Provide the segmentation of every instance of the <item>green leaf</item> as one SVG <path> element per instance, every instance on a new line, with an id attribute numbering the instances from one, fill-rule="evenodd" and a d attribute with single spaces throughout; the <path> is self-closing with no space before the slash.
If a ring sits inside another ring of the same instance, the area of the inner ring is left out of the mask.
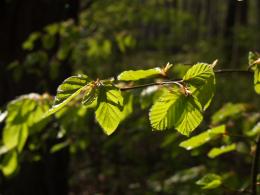
<path id="1" fill-rule="evenodd" d="M 7 107 L 7 112 L 8 114 L 6 120 L 6 124 L 3 130 L 3 143 L 9 150 L 17 146 L 19 152 L 22 150 L 25 144 L 28 137 L 29 133 L 36 129 L 42 129 L 49 120 L 42 120 L 43 115 L 49 108 L 48 101 L 44 100 L 43 97 L 37 94 L 31 94 L 22 96 L 15 100 L 10 102 Z M 35 125 L 42 122 L 42 126 L 37 126 Z M 29 131 L 30 128 L 30 132 Z"/>
<path id="2" fill-rule="evenodd" d="M 228 118 L 231 117 L 235 117 L 239 115 L 250 108 L 250 106 L 246 104 L 240 103 L 235 104 L 231 103 L 226 103 L 222 108 L 212 115 L 211 120 L 213 125 L 214 124 L 218 124 L 224 121 Z"/>
<path id="3" fill-rule="evenodd" d="M 254 71 L 254 88 L 257 94 L 260 94 L 260 65 L 256 65 L 256 67 Z"/>
<path id="4" fill-rule="evenodd" d="M 225 133 L 225 125 L 221 125 L 221 126 L 216 127 L 208 130 L 205 132 L 199 134 L 189 139 L 182 142 L 181 142 L 179 146 L 184 148 L 188 150 L 190 150 L 198 147 L 208 142 L 213 139 L 214 139 L 218 136 Z"/>
<path id="5" fill-rule="evenodd" d="M 0 112 L 0 123 L 1 123 L 5 120 L 7 115 L 7 111 L 3 112 Z"/>
<path id="6" fill-rule="evenodd" d="M 208 106 L 209 106 L 214 95 L 216 82 L 215 80 L 215 76 L 212 65 L 209 64 L 199 63 L 190 68 L 186 73 L 183 78 L 184 82 L 188 84 L 189 90 L 191 91 L 192 95 L 196 97 L 202 106 L 204 111 Z"/>
<path id="7" fill-rule="evenodd" d="M 24 43 L 23 42 L 22 48 L 25 50 L 29 50 L 29 51 L 33 49 L 34 47 L 34 43 L 41 35 L 42 34 L 38 32 L 34 32 L 30 34 L 30 35 Z"/>
<path id="8" fill-rule="evenodd" d="M 257 94 L 260 94 L 260 54 L 255 52 L 251 52 L 250 50 L 248 57 L 249 66 L 254 72 L 254 88 Z"/>
<path id="9" fill-rule="evenodd" d="M 248 55 L 248 62 L 249 66 L 250 66 L 254 65 L 255 61 L 259 58 L 260 58 L 260 55 L 258 53 L 250 51 Z"/>
<path id="10" fill-rule="evenodd" d="M 20 134 L 20 133 L 22 130 L 19 125 L 15 125 L 14 127 L 14 125 L 10 126 L 11 125 L 6 125 L 3 131 L 3 142 L 5 146 L 9 149 L 11 149 L 17 146 L 19 142 Z"/>
<path id="11" fill-rule="evenodd" d="M 201 186 L 203 190 L 204 189 L 213 189 L 218 187 L 222 184 L 222 180 L 221 176 L 220 176 L 216 174 L 214 174 L 210 173 L 206 175 L 196 182 L 196 184 Z"/>
<path id="12" fill-rule="evenodd" d="M 222 154 L 230 152 L 236 150 L 236 144 L 230 144 L 232 145 L 223 146 L 219 148 L 216 148 L 216 147 L 210 150 L 208 154 L 209 159 L 210 158 L 214 158 Z"/>
<path id="13" fill-rule="evenodd" d="M 150 69 L 144 70 L 131 70 L 122 72 L 119 76 L 118 74 L 118 80 L 123 81 L 134 81 L 142 79 L 149 78 L 155 76 L 162 75 L 162 71 L 161 69 L 157 67 L 157 68 Z"/>
<path id="14" fill-rule="evenodd" d="M 63 81 L 63 83 L 58 87 L 56 97 L 55 95 L 55 99 L 53 107 L 46 113 L 45 117 L 49 116 L 60 110 L 64 107 L 75 98 L 81 94 L 81 93 L 85 93 L 92 89 L 88 86 L 89 81 L 90 82 L 89 78 L 85 75 L 77 75 L 79 76 L 74 76 L 70 77 Z"/>
<path id="15" fill-rule="evenodd" d="M 108 135 L 112 134 L 115 131 L 119 124 L 122 119 L 123 100 L 123 96 L 121 95 L 121 91 L 117 88 L 113 86 L 105 86 L 101 88 L 98 97 L 98 106 L 96 111 L 95 112 L 96 118 L 98 122 L 105 132 Z"/>
<path id="16" fill-rule="evenodd" d="M 90 88 L 85 94 L 82 100 L 82 104 L 86 106 L 90 106 L 97 98 L 97 88 L 95 87 L 90 87 Z"/>
<path id="17" fill-rule="evenodd" d="M 69 146 L 70 143 L 67 139 L 66 141 L 53 145 L 50 150 L 50 153 L 54 153 L 59 151 L 63 149 L 68 146 Z"/>
<path id="18" fill-rule="evenodd" d="M 4 154 L 8 152 L 9 151 L 7 147 L 3 145 L 1 146 L 0 147 L 0 157 Z M 1 166 L 1 165 L 0 164 L 0 166 Z"/>
<path id="19" fill-rule="evenodd" d="M 252 129 L 252 130 L 247 133 L 248 136 L 254 136 L 260 134 L 260 122 L 258 122 Z"/>
<path id="20" fill-rule="evenodd" d="M 124 105 L 122 113 L 122 119 L 120 120 L 123 120 L 127 118 L 128 116 L 132 114 L 133 110 L 133 94 L 129 93 L 128 93 L 124 95 L 124 103 L 123 103 Z"/>
<path id="21" fill-rule="evenodd" d="M 0 165 L 0 168 L 5 176 L 8 177 L 12 175 L 17 170 L 18 166 L 18 156 L 16 151 L 15 150 L 11 150 L 13 151 L 8 152 L 4 157 Z"/>
<path id="22" fill-rule="evenodd" d="M 140 98 L 139 98 L 142 110 L 143 109 L 145 109 L 151 106 L 167 89 L 161 86 L 150 86 L 148 87 L 143 90 L 142 91 L 140 95 Z"/>
<path id="23" fill-rule="evenodd" d="M 152 107 L 149 114 L 150 121 L 153 128 L 157 130 L 163 130 L 175 127 L 181 134 L 185 135 L 189 135 L 201 122 L 203 117 L 202 116 L 199 103 L 191 96 L 186 96 L 177 89 L 177 90 L 168 91 L 159 98 Z"/>

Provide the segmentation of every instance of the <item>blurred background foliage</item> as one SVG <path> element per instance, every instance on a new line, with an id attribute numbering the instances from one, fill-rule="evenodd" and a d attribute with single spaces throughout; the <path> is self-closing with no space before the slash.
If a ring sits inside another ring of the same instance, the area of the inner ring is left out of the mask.
<path id="1" fill-rule="evenodd" d="M 248 65 L 247 55 L 249 50 L 259 51 L 260 35 L 260 2 L 256 0 L 221 0 L 217 1 L 201 0 L 77 0 L 40 0 L 36 1 L 2 0 L 0 4 L 0 19 L 1 23 L 0 38 L 0 102 L 1 110 L 5 110 L 9 101 L 20 95 L 34 92 L 45 95 L 38 97 L 34 93 L 32 105 L 37 104 L 32 111 L 30 106 L 24 106 L 24 112 L 42 114 L 37 111 L 38 107 L 45 109 L 52 103 L 49 94 L 54 95 L 58 86 L 65 78 L 78 73 L 85 73 L 94 79 L 114 77 L 124 70 L 164 66 L 167 62 L 174 63 L 173 79 L 180 78 L 188 67 L 197 62 L 212 62 L 218 58 L 217 69 L 226 68 L 247 69 Z M 30 130 L 30 139 L 21 146 L 25 152 L 18 159 L 23 163 L 16 168 L 16 173 L 8 178 L 0 176 L 0 193 L 7 194 L 176 194 L 236 194 L 232 189 L 239 189 L 248 186 L 251 160 L 251 141 L 242 140 L 238 137 L 222 137 L 220 142 L 216 140 L 205 147 L 196 149 L 190 152 L 183 149 L 178 146 L 185 138 L 174 131 L 154 132 L 150 130 L 147 112 L 152 102 L 159 95 L 139 90 L 134 93 L 132 114 L 124 121 L 113 135 L 108 138 L 96 124 L 91 107 L 68 107 L 69 111 L 60 112 L 54 121 L 45 121 L 37 131 Z M 231 133 L 240 134 L 250 131 L 259 119 L 259 99 L 253 89 L 252 76 L 244 74 L 224 74 L 217 74 L 217 90 L 210 109 L 206 112 L 204 121 L 195 134 L 208 129 L 212 117 L 212 125 L 219 116 L 213 115 L 224 103 L 231 102 L 221 111 L 228 116 L 218 123 L 226 123 Z M 231 189 L 221 188 L 210 192 L 202 190 L 194 183 L 207 172 L 212 172 L 223 176 Z M 218 146 L 222 143 L 229 144 L 234 141 L 238 144 L 235 151 L 214 159 L 207 158 L 207 152 L 212 146 Z M 33 118 L 26 128 L 33 129 Z M 139 92 L 143 94 L 140 99 Z M 5 126 L 1 123 L 1 129 Z"/>

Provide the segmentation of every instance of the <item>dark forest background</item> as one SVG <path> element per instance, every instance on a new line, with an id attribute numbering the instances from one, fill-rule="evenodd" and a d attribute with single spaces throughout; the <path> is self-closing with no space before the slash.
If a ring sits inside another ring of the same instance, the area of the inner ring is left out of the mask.
<path id="1" fill-rule="evenodd" d="M 20 95 L 32 92 L 42 93 L 47 92 L 54 95 L 59 84 L 66 78 L 77 73 L 83 72 L 94 78 L 115 76 L 123 70 L 162 66 L 168 63 L 190 65 L 197 62 L 210 62 L 219 59 L 218 68 L 228 68 L 247 69 L 247 51 L 260 51 L 260 0 L 254 0 L 119 0 L 0 0 L 0 105 L 3 109 L 9 101 Z M 103 135 L 101 130 L 97 128 L 93 117 L 89 120 L 86 132 L 82 134 L 82 140 L 78 140 L 80 146 L 73 151 L 67 148 L 51 155 L 47 150 L 41 152 L 42 159 L 38 161 L 24 161 L 19 171 L 14 177 L 8 178 L 0 177 L 0 194 L 46 194 L 50 195 L 67 194 L 202 194 L 198 187 L 192 185 L 194 177 L 208 167 L 214 170 L 222 169 L 235 172 L 238 168 L 243 179 L 247 176 L 250 167 L 239 163 L 239 157 L 234 162 L 231 157 L 224 157 L 221 166 L 218 161 L 209 160 L 209 164 L 205 164 L 205 159 L 178 149 L 178 143 L 173 143 L 177 138 L 167 131 L 160 134 L 151 132 L 143 111 L 136 113 L 126 121 L 124 126 L 117 132 L 110 137 Z M 225 102 L 259 102 L 254 97 L 250 79 L 246 76 L 237 75 L 231 76 L 226 75 L 219 82 L 219 92 L 215 98 L 215 102 L 207 113 L 208 117 Z M 58 141 L 50 139 L 45 142 L 48 149 Z M 233 182 L 234 187 L 242 184 L 238 177 Z M 72 127 L 82 129 L 77 123 Z M 223 194 L 223 191 L 216 191 L 215 194 Z M 162 182 L 167 186 L 162 189 Z"/>

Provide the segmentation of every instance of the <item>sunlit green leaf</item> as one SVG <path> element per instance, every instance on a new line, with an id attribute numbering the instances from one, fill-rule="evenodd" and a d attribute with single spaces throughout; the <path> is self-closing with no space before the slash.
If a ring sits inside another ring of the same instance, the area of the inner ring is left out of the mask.
<path id="1" fill-rule="evenodd" d="M 119 76 L 118 74 L 118 80 L 125 81 L 134 81 L 151 77 L 160 75 L 162 74 L 162 70 L 161 69 L 157 67 L 157 68 L 150 69 L 144 70 L 131 70 L 122 72 Z"/>
<path id="2" fill-rule="evenodd" d="M 221 176 L 214 174 L 210 173 L 206 175 L 196 182 L 196 184 L 201 186 L 203 190 L 204 189 L 213 189 L 218 187 L 222 184 L 222 180 Z"/>
<path id="3" fill-rule="evenodd" d="M 167 89 L 163 87 L 159 86 L 150 86 L 148 87 L 143 90 L 142 90 L 139 100 L 140 100 L 141 108 L 144 109 L 148 108 L 149 107 L 166 91 L 167 91 Z"/>
<path id="4" fill-rule="evenodd" d="M 86 106 L 88 106 L 92 104 L 97 98 L 97 91 L 96 87 L 89 87 L 91 88 L 87 91 L 86 92 L 82 100 L 82 104 Z"/>
<path id="5" fill-rule="evenodd" d="M 251 130 L 246 134 L 249 136 L 254 136 L 260 134 L 260 122 L 259 122 L 251 129 L 253 130 Z"/>
<path id="6" fill-rule="evenodd" d="M 0 111 L 0 123 L 1 123 L 5 120 L 7 115 L 7 111 L 3 112 Z"/>
<path id="7" fill-rule="evenodd" d="M 86 93 L 87 90 L 87 92 L 92 89 L 87 85 L 90 81 L 90 79 L 85 75 L 79 75 L 77 76 L 73 76 L 68 78 L 58 87 L 56 97 L 55 95 L 55 99 L 53 107 L 47 112 L 45 117 L 49 116 L 49 115 L 53 114 L 61 109 L 74 99 L 82 93 Z"/>
<path id="8" fill-rule="evenodd" d="M 216 127 L 208 130 L 195 136 L 194 136 L 189 139 L 182 142 L 181 142 L 179 146 L 184 148 L 188 150 L 190 150 L 198 147 L 206 143 L 220 135 L 225 133 L 225 125 L 221 125 L 221 126 Z"/>
<path id="9" fill-rule="evenodd" d="M 157 130 L 163 130 L 175 127 L 178 131 L 184 135 L 188 135 L 199 125 L 203 118 L 199 107 L 199 103 L 191 96 L 186 96 L 177 90 L 172 90 L 174 91 L 169 91 L 162 95 L 155 103 L 152 107 L 149 114 L 150 121 L 153 128 Z"/>
<path id="10" fill-rule="evenodd" d="M 105 86 L 100 89 L 100 92 L 98 98 L 98 107 L 95 113 L 96 114 L 96 118 L 98 122 L 105 132 L 108 135 L 112 134 L 115 131 L 119 124 L 122 119 L 123 100 L 123 96 L 121 94 L 120 89 L 119 91 L 116 87 L 110 86 Z"/>
<path id="11" fill-rule="evenodd" d="M 44 100 L 41 95 L 35 94 L 25 95 L 20 97 L 15 100 L 10 102 L 7 107 L 7 112 L 8 114 L 6 120 L 6 124 L 3 130 L 3 142 L 5 146 L 9 149 L 16 147 L 18 148 L 18 152 L 22 150 L 25 144 L 29 134 L 36 129 L 42 129 L 47 122 L 47 120 L 42 120 L 43 114 L 49 109 L 49 105 L 48 101 Z M 42 126 L 37 126 L 40 122 Z M 30 132 L 29 131 L 30 128 Z"/>
<path id="12" fill-rule="evenodd" d="M 18 159 L 17 152 L 14 150 L 11 151 L 6 154 L 5 155 L 0 165 L 0 168 L 5 176 L 7 177 L 12 175 L 17 170 L 18 164 Z"/>
<path id="13" fill-rule="evenodd" d="M 248 60 L 249 66 L 254 72 L 254 86 L 256 93 L 260 94 L 260 54 L 255 52 L 251 52 L 250 50 L 248 57 Z"/>
<path id="14" fill-rule="evenodd" d="M 8 152 L 9 150 L 5 145 L 1 145 L 3 146 L 0 146 L 0 157 L 4 154 Z"/>
<path id="15" fill-rule="evenodd" d="M 189 88 L 193 96 L 197 97 L 198 100 L 201 104 L 204 110 L 209 106 L 212 99 L 214 95 L 215 89 L 215 85 L 216 83 L 213 68 L 210 64 L 198 63 L 190 68 L 184 76 L 183 79 L 189 86 Z"/>
<path id="16" fill-rule="evenodd" d="M 260 65 L 257 65 L 254 71 L 254 86 L 255 90 L 259 95 L 260 93 Z"/>
<path id="17" fill-rule="evenodd" d="M 255 65 L 254 64 L 255 62 L 260 56 L 257 52 L 252 52 L 251 50 L 248 54 L 248 62 L 249 66 Z"/>
<path id="18" fill-rule="evenodd" d="M 229 145 L 223 146 L 219 148 L 216 148 L 216 147 L 210 150 L 208 154 L 209 159 L 210 158 L 214 158 L 222 154 L 230 152 L 236 150 L 236 144 L 233 144 Z"/>
<path id="19" fill-rule="evenodd" d="M 129 116 L 131 113 L 132 115 L 133 109 L 133 94 L 129 93 L 127 94 L 125 94 L 124 97 L 124 105 L 122 113 L 122 120 L 123 120 Z"/>

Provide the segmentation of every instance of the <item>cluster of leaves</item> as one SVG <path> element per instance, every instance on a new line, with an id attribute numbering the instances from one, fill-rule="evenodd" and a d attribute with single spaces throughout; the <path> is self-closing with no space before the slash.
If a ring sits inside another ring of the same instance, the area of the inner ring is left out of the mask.
<path id="1" fill-rule="evenodd" d="M 249 61 L 249 68 L 251 68 L 254 72 L 254 86 L 256 93 L 260 94 L 260 54 L 259 54 L 256 52 L 249 52 L 249 57 L 248 55 Z"/>
<path id="2" fill-rule="evenodd" d="M 215 84 L 215 77 L 212 64 L 198 63 L 191 67 L 180 81 L 160 81 L 162 86 L 163 84 L 166 89 L 157 101 L 155 102 L 150 111 L 149 116 L 152 128 L 156 130 L 162 130 L 174 128 L 184 135 L 189 135 L 201 122 L 203 117 L 202 113 L 209 105 L 214 94 Z M 53 108 L 49 111 L 47 115 L 51 115 L 58 111 L 71 102 L 76 100 L 81 101 L 83 105 L 95 104 L 95 110 L 96 119 L 104 130 L 106 134 L 110 135 L 115 131 L 122 119 L 126 117 L 127 112 L 125 110 L 127 103 L 122 92 L 120 92 L 125 89 L 117 86 L 121 84 L 111 80 L 99 80 L 94 81 L 89 79 L 86 75 L 79 75 L 77 76 L 73 76 L 65 80 L 58 88 Z M 150 77 L 165 76 L 171 67 L 169 64 L 164 68 L 157 68 L 145 70 L 129 71 L 124 71 L 117 77 L 118 81 L 136 81 Z"/>
<path id="3" fill-rule="evenodd" d="M 32 94 L 21 96 L 15 100 L 11 101 L 7 106 L 7 110 L 4 114 L 6 118 L 2 136 L 1 145 L 2 145 L 0 149 L 1 153 L 4 157 L 1 162 L 0 168 L 4 174 L 4 175 L 8 176 L 12 174 L 17 170 L 18 164 L 18 158 L 23 150 L 28 138 L 35 135 L 43 130 L 50 119 L 41 117 L 49 110 L 50 106 L 50 100 L 49 96 L 45 94 L 41 96 L 37 94 L 32 93 Z"/>
<path id="4" fill-rule="evenodd" d="M 73 124 L 83 128 L 86 133 L 88 124 L 83 122 L 92 110 L 95 114 L 95 119 L 107 135 L 111 135 L 118 127 L 123 120 L 133 113 L 133 103 L 136 96 L 140 97 L 142 110 L 150 107 L 149 116 L 149 120 L 153 130 L 158 130 L 175 129 L 183 135 L 188 136 L 199 126 L 203 119 L 203 112 L 209 107 L 215 92 L 215 87 L 216 83 L 214 69 L 216 62 L 211 64 L 203 63 L 198 63 L 188 68 L 181 79 L 170 80 L 169 76 L 172 65 L 168 64 L 164 67 L 159 67 L 143 70 L 133 70 L 125 71 L 118 75 L 116 79 L 94 80 L 83 74 L 67 78 L 58 88 L 52 107 L 50 105 L 53 98 L 48 95 L 31 94 L 22 96 L 9 103 L 5 112 L 1 113 L 0 122 L 5 121 L 1 143 L 0 153 L 3 157 L 0 164 L 0 168 L 4 175 L 9 176 L 15 173 L 19 169 L 19 164 L 26 156 L 24 152 L 26 144 L 29 151 L 36 151 L 40 146 L 34 143 L 39 142 L 44 143 L 45 140 L 40 140 L 36 137 L 45 133 L 46 125 L 50 125 L 54 118 L 58 123 L 59 127 L 58 131 L 48 131 L 46 136 L 41 137 L 53 137 L 60 141 L 48 150 L 51 152 L 56 152 L 65 147 L 70 146 L 70 151 L 74 152 L 79 148 L 84 149 L 88 143 L 80 140 L 86 138 L 76 129 L 74 130 Z M 181 142 L 179 146 L 187 150 L 195 150 L 201 146 L 220 141 L 221 146 L 217 147 L 213 146 L 207 153 L 208 158 L 215 158 L 230 152 L 241 150 L 241 143 L 235 140 L 230 139 L 230 120 L 236 119 L 240 117 L 245 113 L 252 109 L 251 105 L 240 103 L 235 104 L 227 103 L 211 117 L 211 123 L 209 129 L 190 138 Z M 222 176 L 212 173 L 204 177 L 196 183 L 204 189 L 212 189 L 221 186 L 224 180 Z M 247 117 L 250 117 L 250 123 L 247 128 L 243 133 L 247 138 L 252 140 L 260 133 L 259 129 L 259 113 L 247 113 Z M 255 89 L 258 94 L 259 77 L 259 59 L 256 54 L 250 53 L 250 67 L 255 73 Z M 131 90 L 145 88 L 140 94 L 128 92 Z M 167 145 L 176 139 L 176 134 L 167 141 Z M 155 80 L 155 82 L 142 84 L 138 83 L 149 80 Z"/>

